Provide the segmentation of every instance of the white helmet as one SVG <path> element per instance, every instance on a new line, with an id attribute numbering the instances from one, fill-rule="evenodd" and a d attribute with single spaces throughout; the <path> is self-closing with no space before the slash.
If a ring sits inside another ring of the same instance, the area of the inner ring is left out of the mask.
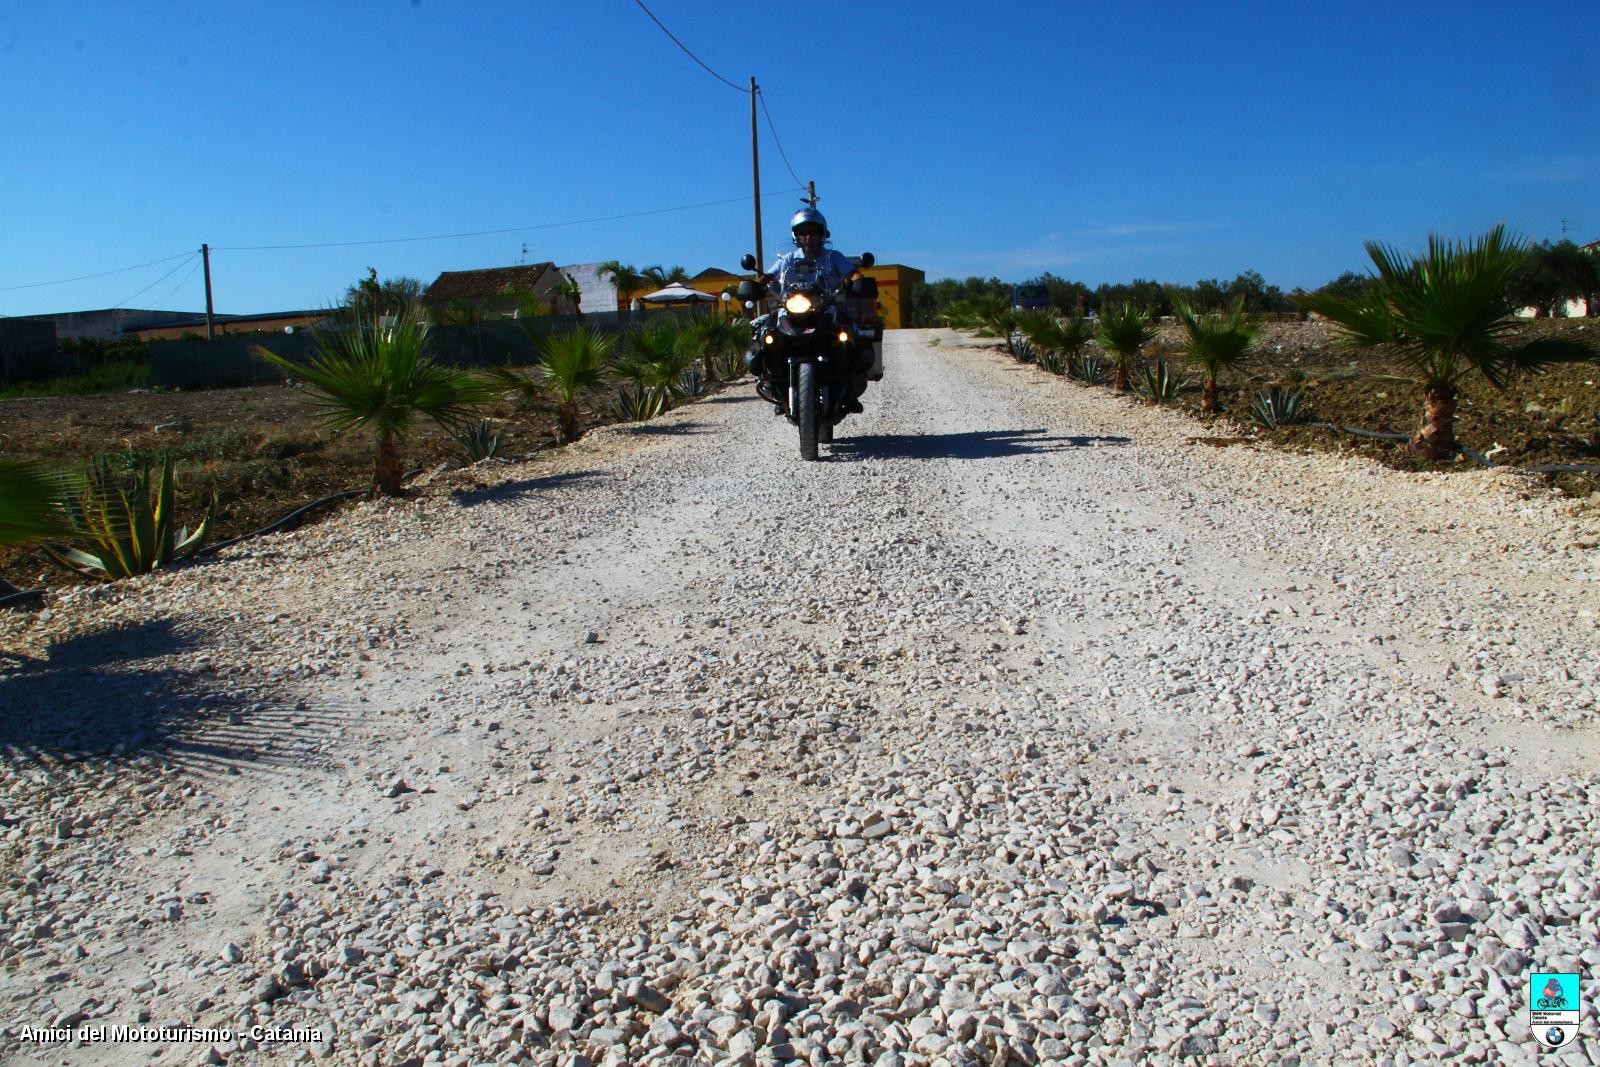
<path id="1" fill-rule="evenodd" d="M 815 225 L 821 228 L 824 239 L 830 236 L 825 218 L 822 214 L 813 207 L 808 206 L 801 209 L 792 216 L 790 223 L 791 233 L 803 225 Z"/>

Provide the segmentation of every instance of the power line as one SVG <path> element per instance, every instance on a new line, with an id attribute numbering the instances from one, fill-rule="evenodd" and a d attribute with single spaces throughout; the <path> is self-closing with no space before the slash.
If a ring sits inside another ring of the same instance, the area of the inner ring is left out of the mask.
<path id="1" fill-rule="evenodd" d="M 159 305 L 178 291 L 191 280 L 203 264 L 197 259 L 183 278 L 169 290 L 151 301 L 152 304 Z"/>
<path id="2" fill-rule="evenodd" d="M 747 88 L 734 83 L 711 68 L 701 60 L 670 32 L 641 0 L 635 0 L 636 3 L 665 34 L 687 55 L 705 71 L 724 84 L 742 93 L 747 92 Z"/>
<path id="3" fill-rule="evenodd" d="M 497 235 L 621 220 L 744 202 L 745 196 L 713 201 L 599 217 L 479 231 L 423 236 L 352 241 L 294 244 L 243 246 L 213 246 L 213 251 L 250 251 L 318 249 L 435 241 Z M 781 190 L 776 193 L 764 194 L 764 197 L 786 193 L 793 190 Z"/>
<path id="4" fill-rule="evenodd" d="M 768 125 L 781 157 L 797 185 L 804 186 L 805 184 L 798 176 L 789 162 L 766 104 L 764 91 L 758 90 L 757 94 L 760 99 L 763 113 L 766 117 Z"/>
<path id="5" fill-rule="evenodd" d="M 151 289 L 182 269 L 185 263 L 180 263 L 169 271 L 153 282 L 126 298 L 112 305 L 112 309 L 124 309 L 127 304 L 139 296 Z M 187 254 L 191 257 L 198 258 L 198 251 Z"/>
<path id="6" fill-rule="evenodd" d="M 168 262 L 194 254 L 193 252 L 186 252 L 145 263 L 98 273 L 65 279 L 12 286 L 0 287 L 0 292 L 50 286 L 98 278 L 131 271 Z"/>

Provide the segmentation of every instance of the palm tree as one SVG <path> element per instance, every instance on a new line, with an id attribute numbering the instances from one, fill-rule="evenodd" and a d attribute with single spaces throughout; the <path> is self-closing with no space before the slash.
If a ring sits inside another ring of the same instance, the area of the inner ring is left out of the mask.
<path id="1" fill-rule="evenodd" d="M 1128 392 L 1130 365 L 1153 336 L 1148 312 L 1133 303 L 1116 303 L 1103 308 L 1096 325 L 1095 335 L 1102 348 L 1113 356 L 1115 370 L 1114 387 L 1117 392 Z"/>
<path id="2" fill-rule="evenodd" d="M 1016 353 L 1012 340 L 1016 327 L 1016 314 L 1003 297 L 993 294 L 983 294 L 971 301 L 969 312 L 970 317 L 965 320 L 973 325 L 978 336 L 1002 339 L 1008 353 L 1014 357 Z"/>
<path id="3" fill-rule="evenodd" d="M 489 385 L 460 370 L 438 365 L 424 355 L 429 329 L 408 312 L 387 327 L 373 328 L 364 323 L 320 330 L 316 337 L 317 356 L 308 364 L 297 364 L 261 348 L 262 355 L 308 385 L 314 403 L 323 408 L 327 423 L 338 432 L 369 428 L 375 437 L 374 490 L 385 496 L 399 496 L 404 470 L 398 446 L 421 415 L 454 432 L 469 421 L 474 407 L 493 398 Z"/>
<path id="4" fill-rule="evenodd" d="M 581 288 L 574 278 L 569 274 L 563 274 L 563 281 L 556 286 L 554 291 L 560 297 L 569 301 L 575 312 L 581 319 L 582 314 L 581 305 L 581 299 L 582 295 Z"/>
<path id="5" fill-rule="evenodd" d="M 63 475 L 52 475 L 30 461 L 0 460 L 0 545 L 14 545 L 55 538 L 70 538 L 76 531 L 62 505 L 76 487 L 75 480 Z"/>
<path id="6" fill-rule="evenodd" d="M 613 370 L 645 389 L 662 394 L 680 395 L 680 378 L 698 357 L 698 353 L 688 344 L 675 318 L 669 314 L 654 318 L 642 328 L 629 334 L 621 352 L 612 357 L 611 366 Z"/>
<path id="7" fill-rule="evenodd" d="M 1090 341 L 1090 332 L 1078 315 L 1068 318 L 1046 309 L 1046 312 L 1027 312 L 1016 317 L 1018 328 L 1038 349 L 1060 355 L 1064 358 L 1071 358 Z"/>
<path id="8" fill-rule="evenodd" d="M 610 260 L 599 264 L 597 271 L 602 275 L 610 275 L 617 292 L 617 311 L 628 311 L 631 294 L 640 289 L 645 283 L 644 277 L 631 265 L 624 264 L 617 260 Z"/>
<path id="9" fill-rule="evenodd" d="M 506 366 L 492 367 L 489 373 L 498 386 L 526 401 L 535 400 L 540 394 L 548 394 L 558 405 L 557 444 L 565 444 L 577 440 L 582 432 L 578 402 L 582 394 L 599 386 L 603 381 L 603 371 L 615 345 L 613 338 L 580 326 L 572 330 L 546 336 L 537 342 L 541 361 L 528 373 Z"/>
<path id="10" fill-rule="evenodd" d="M 1180 346 L 1187 360 L 1201 367 L 1205 377 L 1201 408 L 1203 412 L 1214 413 L 1218 410 L 1217 393 L 1217 377 L 1222 370 L 1237 368 L 1246 361 L 1260 337 L 1260 329 L 1243 311 L 1243 297 L 1236 298 L 1230 307 L 1222 312 L 1198 316 L 1188 302 L 1175 292 L 1169 292 L 1169 299 L 1186 335 Z"/>
<path id="11" fill-rule="evenodd" d="M 677 265 L 664 269 L 659 265 L 652 265 L 644 268 L 641 273 L 643 281 L 647 283 L 654 289 L 658 289 L 674 282 L 689 281 L 689 275 L 684 267 Z"/>
<path id="12" fill-rule="evenodd" d="M 1483 237 L 1459 243 L 1430 235 L 1427 254 L 1408 259 L 1391 247 L 1369 240 L 1364 247 L 1379 272 L 1373 287 L 1344 299 L 1321 293 L 1300 297 L 1301 305 L 1334 321 L 1346 346 L 1356 348 L 1388 346 L 1421 375 L 1424 394 L 1424 420 L 1407 450 L 1433 460 L 1455 452 L 1454 418 L 1460 380 L 1470 367 L 1501 390 L 1517 371 L 1535 371 L 1552 364 L 1600 359 L 1600 351 L 1580 342 L 1549 337 L 1513 346 L 1507 336 L 1513 324 L 1507 290 L 1527 254 L 1524 241 L 1506 236 L 1503 225 L 1496 225 Z"/>

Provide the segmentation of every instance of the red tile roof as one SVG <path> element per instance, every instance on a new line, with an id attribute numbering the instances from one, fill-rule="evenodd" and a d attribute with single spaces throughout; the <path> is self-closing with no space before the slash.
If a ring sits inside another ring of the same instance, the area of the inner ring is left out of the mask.
<path id="1" fill-rule="evenodd" d="M 442 272 L 423 294 L 422 299 L 429 303 L 443 303 L 456 300 L 478 300 L 496 298 L 517 290 L 534 291 L 546 274 L 556 269 L 552 261 L 518 266 L 461 271 Z"/>

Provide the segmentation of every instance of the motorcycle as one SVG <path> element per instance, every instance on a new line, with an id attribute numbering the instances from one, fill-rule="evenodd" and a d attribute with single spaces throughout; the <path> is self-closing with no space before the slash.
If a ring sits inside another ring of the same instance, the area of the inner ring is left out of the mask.
<path id="1" fill-rule="evenodd" d="M 882 339 L 882 323 L 875 316 L 877 280 L 854 273 L 839 292 L 828 292 L 819 273 L 790 269 L 775 311 L 752 321 L 752 356 L 759 355 L 768 368 L 787 367 L 787 388 L 780 396 L 769 389 L 768 382 L 757 376 L 757 392 L 798 428 L 800 457 L 808 462 L 817 459 L 818 443 L 832 443 L 835 426 L 850 414 L 851 381 L 879 367 L 877 352 Z M 761 282 L 746 279 L 738 286 L 738 295 L 747 310 L 754 310 L 767 291 Z M 871 267 L 876 260 L 870 252 L 858 258 L 860 268 Z M 747 270 L 757 270 L 756 258 L 747 254 L 740 263 Z M 785 376 L 773 375 L 780 382 Z"/>

